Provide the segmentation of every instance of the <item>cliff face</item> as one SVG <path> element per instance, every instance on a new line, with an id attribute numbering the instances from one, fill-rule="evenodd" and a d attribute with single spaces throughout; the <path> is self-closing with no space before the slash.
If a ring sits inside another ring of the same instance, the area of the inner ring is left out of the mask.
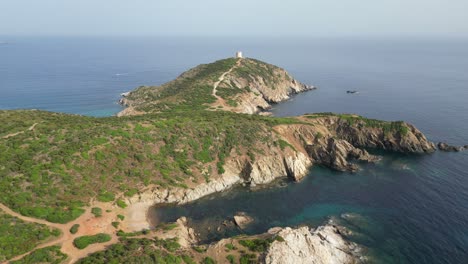
<path id="1" fill-rule="evenodd" d="M 223 109 L 235 112 L 253 114 L 270 108 L 272 103 L 278 103 L 289 99 L 291 95 L 314 89 L 315 87 L 303 84 L 293 78 L 283 69 L 276 66 L 252 59 L 242 59 L 224 78 L 219 86 L 219 90 L 223 92 L 236 93 L 236 95 L 229 98 L 220 98 L 228 101 L 228 103 L 219 102 L 215 105 L 222 105 Z"/>
<path id="2" fill-rule="evenodd" d="M 270 135 L 271 141 L 267 142 L 259 142 L 250 147 L 260 149 L 262 154 L 253 159 L 243 155 L 239 155 L 233 150 L 224 167 L 226 172 L 218 176 L 212 175 L 209 182 L 199 184 L 190 189 L 174 188 L 168 189 L 157 186 L 146 190 L 128 200 L 129 204 L 144 204 L 148 207 L 155 204 L 174 203 L 181 204 L 190 202 L 212 193 L 224 191 L 238 184 L 244 184 L 253 186 L 268 183 L 280 177 L 289 177 L 294 180 L 299 181 L 307 174 L 310 167 L 315 164 L 320 164 L 335 170 L 353 172 L 359 169 L 357 162 L 378 162 L 379 157 L 369 154 L 365 148 L 372 148 L 407 153 L 429 153 L 435 150 L 434 144 L 428 141 L 423 134 L 412 125 L 402 122 L 388 122 L 366 119 L 359 116 L 350 115 L 317 114 L 298 117 L 297 123 L 277 125 L 273 127 L 274 132 Z"/>
<path id="3" fill-rule="evenodd" d="M 244 59 L 228 59 L 217 61 L 213 63 L 200 65 L 187 71 L 174 80 L 160 86 L 143 86 L 126 94 L 119 102 L 127 108 L 118 114 L 118 116 L 138 115 L 148 113 L 190 108 L 228 111 L 232 112 L 253 114 L 270 108 L 272 103 L 277 103 L 288 99 L 291 95 L 313 89 L 315 87 L 305 85 L 294 79 L 282 68 L 256 60 L 246 58 Z"/>

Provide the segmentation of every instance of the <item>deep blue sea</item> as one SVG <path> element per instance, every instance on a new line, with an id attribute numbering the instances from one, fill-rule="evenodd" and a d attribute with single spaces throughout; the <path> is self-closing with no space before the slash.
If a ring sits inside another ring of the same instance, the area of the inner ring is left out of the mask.
<path id="1" fill-rule="evenodd" d="M 451 144 L 468 145 L 468 40 L 456 39 L 350 39 L 346 38 L 310 39 L 182 38 L 52 38 L 0 37 L 0 53 L 0 109 L 32 108 L 96 116 L 113 115 L 121 109 L 116 103 L 121 93 L 142 85 L 162 84 L 176 77 L 183 71 L 199 64 L 231 56 L 239 49 L 247 55 L 283 67 L 302 82 L 319 86 L 318 90 L 295 96 L 292 100 L 276 105 L 272 111 L 278 116 L 298 115 L 309 112 L 330 112 L 357 113 L 368 117 L 389 120 L 403 120 L 413 123 L 433 141 L 446 141 Z M 324 222 L 327 218 L 345 213 L 355 213 L 361 216 L 343 223 L 362 235 L 352 238 L 369 248 L 369 254 L 380 263 L 468 263 L 468 153 L 437 153 L 431 155 L 417 156 L 385 153 L 383 161 L 374 165 L 363 165 L 362 170 L 356 174 L 340 173 L 320 167 L 313 168 L 307 178 L 299 183 L 278 181 L 267 188 L 255 190 L 240 187 L 226 193 L 213 195 L 185 206 L 160 208 L 152 214 L 160 220 L 171 220 L 185 214 L 195 226 L 215 225 L 243 210 L 255 218 L 255 222 L 246 232 L 250 234 L 261 233 L 274 226 L 317 225 Z M 218 232 L 214 229 L 203 232 L 207 240 L 240 233 L 237 229 Z M 345 90 L 358 90 L 359 94 L 347 94 Z"/>

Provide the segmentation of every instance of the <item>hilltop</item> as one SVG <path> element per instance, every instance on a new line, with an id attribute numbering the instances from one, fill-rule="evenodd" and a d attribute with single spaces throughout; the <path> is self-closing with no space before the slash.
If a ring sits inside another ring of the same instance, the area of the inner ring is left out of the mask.
<path id="1" fill-rule="evenodd" d="M 208 64 L 202 64 L 185 72 L 174 80 L 160 86 L 142 86 L 128 93 L 120 102 L 127 107 L 119 116 L 169 111 L 184 110 L 221 110 L 239 113 L 254 114 L 269 109 L 272 103 L 277 103 L 288 99 L 290 95 L 313 89 L 316 87 L 304 85 L 290 76 L 284 69 L 258 60 L 247 58 L 228 58 Z"/>

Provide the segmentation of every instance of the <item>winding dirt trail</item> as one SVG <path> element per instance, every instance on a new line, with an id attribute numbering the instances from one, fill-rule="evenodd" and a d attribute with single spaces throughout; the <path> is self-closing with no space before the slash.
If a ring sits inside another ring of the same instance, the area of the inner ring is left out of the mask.
<path id="1" fill-rule="evenodd" d="M 225 72 L 219 77 L 217 82 L 214 83 L 213 87 L 212 94 L 217 100 L 216 104 L 215 102 L 214 105 L 215 106 L 227 106 L 226 102 L 225 101 L 223 98 L 217 95 L 217 89 L 220 84 L 225 80 L 226 75 L 230 74 L 234 69 L 240 65 L 242 59 L 238 59 L 235 65 Z"/>
<path id="2" fill-rule="evenodd" d="M 30 131 L 34 130 L 34 129 L 36 125 L 37 127 L 38 123 L 34 123 L 33 125 L 26 130 L 25 131 L 21 131 L 14 133 L 3 136 L 2 139 L 7 139 L 18 135 L 21 134 L 25 133 L 26 131 Z"/>
<path id="3" fill-rule="evenodd" d="M 5 205 L 0 203 L 0 209 L 8 214 L 26 222 L 45 225 L 51 228 L 55 228 L 61 231 L 61 235 L 57 237 L 44 242 L 38 245 L 32 250 L 9 260 L 9 261 L 13 261 L 21 259 L 27 255 L 31 254 L 35 250 L 55 245 L 61 246 L 61 251 L 68 255 L 67 263 L 73 263 L 79 259 L 87 256 L 92 253 L 103 250 L 108 246 L 117 243 L 119 239 L 116 234 L 116 230 L 111 223 L 119 221 L 117 215 L 123 213 L 123 209 L 117 207 L 109 203 L 92 202 L 91 206 L 89 206 L 81 216 L 74 220 L 65 224 L 53 223 L 45 220 L 24 216 L 15 212 Z M 73 240 L 78 237 L 86 235 L 94 235 L 99 233 L 105 233 L 110 235 L 112 239 L 108 242 L 90 245 L 86 248 L 81 250 L 76 248 L 73 244 Z M 98 207 L 102 209 L 102 216 L 98 217 L 94 216 L 91 211 L 91 207 Z M 75 234 L 71 234 L 69 230 L 75 223 L 80 225 L 78 232 Z"/>

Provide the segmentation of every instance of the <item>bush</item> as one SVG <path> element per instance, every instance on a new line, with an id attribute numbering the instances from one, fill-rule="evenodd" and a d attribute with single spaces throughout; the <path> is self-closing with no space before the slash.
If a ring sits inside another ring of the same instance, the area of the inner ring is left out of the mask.
<path id="1" fill-rule="evenodd" d="M 155 242 L 156 240 L 156 245 L 164 247 L 164 248 L 170 252 L 174 252 L 180 248 L 182 246 L 176 241 L 178 240 L 177 238 L 165 239 L 157 239 L 156 237 Z"/>
<path id="2" fill-rule="evenodd" d="M 272 241 L 272 239 L 255 239 L 253 240 L 240 240 L 239 243 L 243 246 L 247 248 L 252 251 L 257 252 L 265 252 L 268 248 Z"/>
<path id="3" fill-rule="evenodd" d="M 78 232 L 80 225 L 78 224 L 74 224 L 70 229 L 70 233 L 72 234 L 76 234 Z"/>
<path id="4" fill-rule="evenodd" d="M 101 192 L 98 196 L 97 199 L 102 202 L 111 202 L 115 200 L 115 195 L 110 192 L 105 191 Z"/>
<path id="5" fill-rule="evenodd" d="M 204 264 L 216 264 L 216 261 L 211 258 L 207 256 L 207 257 L 204 258 L 202 262 Z"/>
<path id="6" fill-rule="evenodd" d="M 91 213 L 96 217 L 101 217 L 102 215 L 102 209 L 97 207 L 93 207 L 91 210 Z"/>
<path id="7" fill-rule="evenodd" d="M 230 264 L 234 264 L 235 262 L 235 257 L 232 255 L 227 255 L 226 258 L 229 262 Z"/>
<path id="8" fill-rule="evenodd" d="M 73 243 L 77 249 L 83 249 L 92 244 L 99 243 L 103 243 L 107 242 L 111 240 L 111 236 L 107 234 L 101 233 L 99 234 L 98 234 L 90 236 L 82 236 L 74 239 Z"/>
<path id="9" fill-rule="evenodd" d="M 127 205 L 124 200 L 118 199 L 120 200 L 117 200 L 116 204 L 120 207 L 122 208 L 126 208 L 127 206 Z"/>

